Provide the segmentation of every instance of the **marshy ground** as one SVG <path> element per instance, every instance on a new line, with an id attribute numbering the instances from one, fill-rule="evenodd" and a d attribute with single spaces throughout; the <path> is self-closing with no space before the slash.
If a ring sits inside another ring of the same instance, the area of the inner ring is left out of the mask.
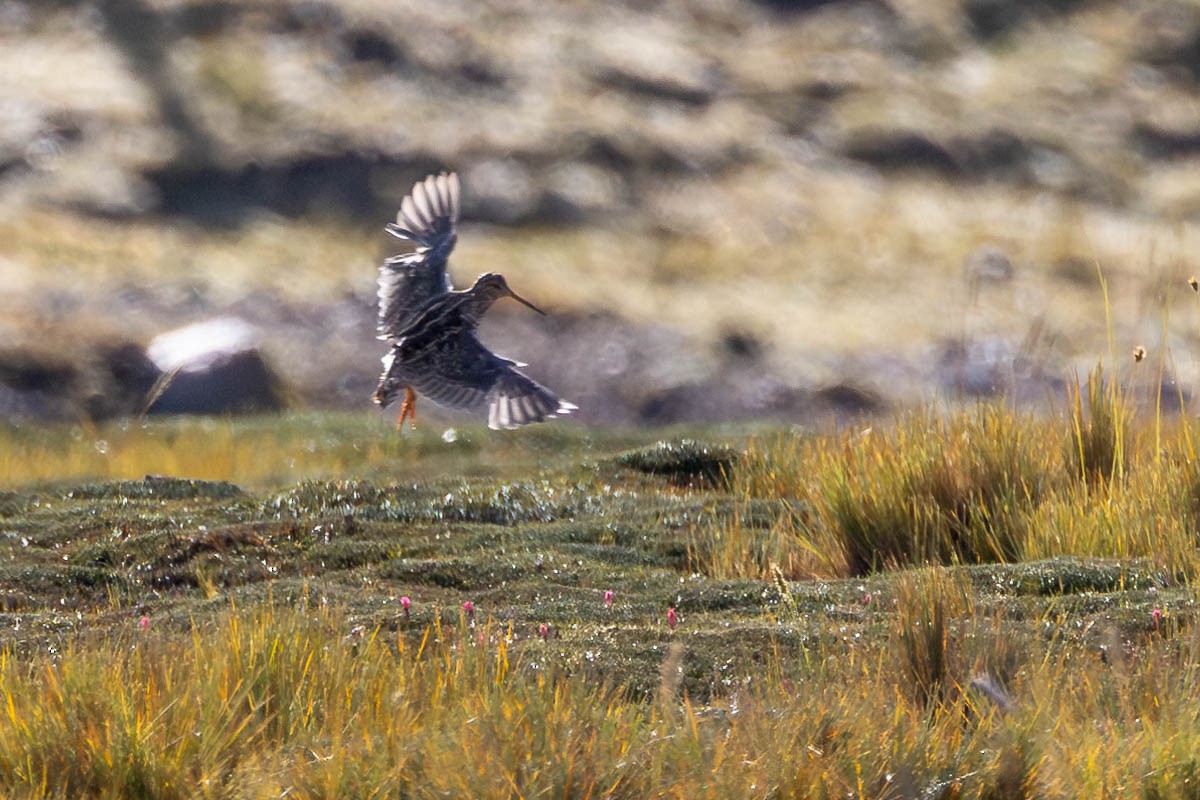
<path id="1" fill-rule="evenodd" d="M 997 407 L 825 434 L 717 429 L 674 430 L 663 440 L 556 424 L 501 437 L 476 429 L 397 436 L 382 421 L 333 415 L 116 426 L 97 439 L 66 427 L 5 432 L 7 490 L 0 497 L 0 587 L 6 656 L 0 664 L 0 781 L 12 796 L 403 796 L 722 796 L 1069 797 L 1157 788 L 1166 796 L 1184 796 L 1193 781 L 1197 492 L 1192 426 L 1132 424 L 1117 394 L 1098 392 L 1084 416 L 1037 421 Z M 13 468 L 42 461 L 47 478 L 20 485 Z"/>

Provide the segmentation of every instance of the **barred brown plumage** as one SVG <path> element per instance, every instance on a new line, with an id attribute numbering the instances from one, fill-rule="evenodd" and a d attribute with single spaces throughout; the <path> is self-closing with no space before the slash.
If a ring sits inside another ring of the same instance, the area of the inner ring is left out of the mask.
<path id="1" fill-rule="evenodd" d="M 391 345 L 383 360 L 384 368 L 373 400 L 384 408 L 403 390 L 405 396 L 396 428 L 415 415 L 415 390 L 442 406 L 467 409 L 488 407 L 488 427 L 509 429 L 572 412 L 578 408 L 516 370 L 518 363 L 495 354 L 480 342 L 475 332 L 484 314 L 496 300 L 508 296 L 540 313 L 545 313 L 510 289 L 503 275 L 488 273 L 480 276 L 470 289 L 455 292 L 447 273 L 448 258 L 456 243 L 460 188 L 456 173 L 429 176 L 417 184 L 401 204 L 396 223 L 388 223 L 387 232 L 416 244 L 415 252 L 386 259 L 380 269 L 378 288 L 378 337 Z"/>

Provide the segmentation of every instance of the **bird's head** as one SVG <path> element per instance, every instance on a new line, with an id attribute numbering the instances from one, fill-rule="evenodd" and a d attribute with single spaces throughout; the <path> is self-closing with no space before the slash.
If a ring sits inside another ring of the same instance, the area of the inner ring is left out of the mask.
<path id="1" fill-rule="evenodd" d="M 546 314 L 542 310 L 510 289 L 503 275 L 496 273 L 486 273 L 479 277 L 471 290 L 477 297 L 484 298 L 490 301 L 504 297 L 509 297 L 525 305 L 540 314 Z"/>

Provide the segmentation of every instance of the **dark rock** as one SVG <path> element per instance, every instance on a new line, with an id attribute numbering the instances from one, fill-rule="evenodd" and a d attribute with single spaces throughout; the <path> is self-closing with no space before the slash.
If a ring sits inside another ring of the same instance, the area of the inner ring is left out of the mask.
<path id="1" fill-rule="evenodd" d="M 77 365 L 50 354 L 40 354 L 33 350 L 21 348 L 0 351 L 0 384 L 16 391 L 29 392 L 40 392 L 63 395 L 71 394 L 79 380 L 79 370 Z"/>
<path id="2" fill-rule="evenodd" d="M 201 4 L 188 4 L 178 8 L 160 11 L 165 27 L 174 34 L 192 37 L 208 37 L 218 35 L 234 25 L 247 8 L 239 3 L 218 0 Z"/>
<path id="3" fill-rule="evenodd" d="M 962 171 L 957 159 L 941 144 L 923 134 L 909 131 L 878 129 L 870 129 L 854 133 L 844 149 L 846 157 L 886 170 L 908 169 L 929 171 L 948 177 L 958 177 Z"/>
<path id="4" fill-rule="evenodd" d="M 148 349 L 150 356 L 166 377 L 157 397 L 151 399 L 148 412 L 158 414 L 209 414 L 265 412 L 279 410 L 285 407 L 281 381 L 255 346 L 256 335 L 253 328 L 240 320 L 227 318 L 206 321 L 162 335 L 154 340 Z"/>
<path id="5" fill-rule="evenodd" d="M 1193 20 L 1184 26 L 1185 34 L 1180 37 L 1178 31 L 1172 30 L 1159 37 L 1169 41 L 1153 41 L 1141 56 L 1149 63 L 1160 68 L 1173 79 L 1182 83 L 1191 83 L 1200 81 L 1200 24 Z"/>
<path id="6" fill-rule="evenodd" d="M 393 68 L 403 64 L 406 60 L 396 44 L 376 31 L 365 29 L 355 29 L 347 32 L 344 38 L 347 53 L 354 61 L 363 62 L 374 62 L 386 67 Z"/>
<path id="7" fill-rule="evenodd" d="M 963 172 L 979 177 L 992 178 L 1029 183 L 1034 180 L 1034 173 L 1030 165 L 1033 157 L 1031 148 L 1020 138 L 1006 130 L 992 129 L 977 137 L 955 137 L 948 143 L 948 149 Z"/>
<path id="8" fill-rule="evenodd" d="M 766 371 L 752 370 L 726 371 L 707 379 L 690 382 L 650 392 L 637 408 L 637 419 L 640 424 L 662 425 L 686 422 L 710 422 L 739 419 L 792 419 L 805 415 L 810 407 L 808 394 L 788 386 Z"/>
<path id="9" fill-rule="evenodd" d="M 716 63 L 699 55 L 672 37 L 653 30 L 632 28 L 613 32 L 597 39 L 594 56 L 597 60 L 595 74 L 597 82 L 609 87 L 655 100 L 661 100 L 695 106 L 705 106 L 713 100 L 720 82 L 720 69 Z"/>
<path id="10" fill-rule="evenodd" d="M 756 360 L 762 354 L 763 346 L 760 340 L 752 334 L 741 330 L 730 330 L 725 332 L 721 338 L 720 345 L 725 354 L 731 359 L 751 361 Z"/>
<path id="11" fill-rule="evenodd" d="M 939 360 L 941 382 L 957 394 L 972 397 L 990 397 L 1002 395 L 1013 382 L 1016 350 L 1012 343 L 1003 337 L 966 341 L 958 340 L 945 344 Z"/>
<path id="12" fill-rule="evenodd" d="M 151 405 L 148 411 L 155 414 L 201 414 L 256 413 L 282 410 L 285 405 L 279 380 L 258 351 L 245 351 L 232 354 L 201 369 L 178 373 L 162 393 Z"/>
<path id="13" fill-rule="evenodd" d="M 96 369 L 99 379 L 93 392 L 83 399 L 84 408 L 90 418 L 95 420 L 132 415 L 140 412 L 145 400 L 161 373 L 139 345 L 127 343 L 99 344 L 96 349 Z"/>
<path id="14" fill-rule="evenodd" d="M 841 152 L 847 157 L 887 171 L 911 171 L 932 173 L 949 180 L 968 182 L 995 180 L 1023 186 L 1034 186 L 1081 196 L 1104 197 L 1107 190 L 1104 180 L 1089 174 L 1070 153 L 1036 142 L 1027 141 L 1004 129 L 991 129 L 978 134 L 951 136 L 940 138 L 920 132 L 877 128 L 867 128 L 849 133 Z"/>
<path id="15" fill-rule="evenodd" d="M 966 16 L 971 33 L 977 39 L 985 42 L 1001 38 L 1018 28 L 1027 20 L 1033 18 L 1042 18 L 1065 14 L 1085 4 L 1085 0 L 983 0 L 964 0 L 963 11 Z"/>
<path id="16" fill-rule="evenodd" d="M 1133 147 L 1148 159 L 1176 159 L 1192 157 L 1200 153 L 1200 129 L 1180 130 L 1173 130 L 1145 122 L 1134 125 L 1129 137 Z"/>
<path id="17" fill-rule="evenodd" d="M 89 382 L 84 365 L 59 354 L 26 347 L 14 347 L 0 352 L 0 419 L 13 420 L 46 421 L 78 420 L 82 415 L 81 394 Z"/>
<path id="18" fill-rule="evenodd" d="M 1032 334 L 1020 346 L 1005 337 L 996 337 L 947 341 L 941 347 L 937 359 L 935 371 L 938 383 L 952 394 L 960 397 L 983 398 L 1002 397 L 1018 405 L 1034 405 L 1046 403 L 1049 399 L 1061 397 L 1065 387 L 1061 376 L 1048 364 L 1029 356 L 1029 351 L 1037 336 Z"/>
<path id="19" fill-rule="evenodd" d="M 211 225 L 234 226 L 243 223 L 250 209 L 258 206 L 292 218 L 316 211 L 358 218 L 377 216 L 382 206 L 373 191 L 371 177 L 374 160 L 358 154 L 343 154 L 303 156 L 273 164 L 253 163 L 239 169 L 228 169 L 207 165 L 169 165 L 146 176 L 159 197 L 159 211 L 188 216 Z"/>
<path id="20" fill-rule="evenodd" d="M 761 5 L 781 12 L 792 13 L 798 13 L 810 11 L 835 2 L 835 0 L 755 0 Z"/>
<path id="21" fill-rule="evenodd" d="M 136 414 L 146 394 L 159 375 L 158 370 L 138 345 L 128 342 L 84 343 L 67 353 L 33 347 L 16 347 L 0 352 L 0 418 L 43 420 L 76 420 L 82 417 L 97 420 Z"/>
<path id="22" fill-rule="evenodd" d="M 825 407 L 834 412 L 840 417 L 854 417 L 881 412 L 885 407 L 885 403 L 877 394 L 869 390 L 846 383 L 839 383 L 816 390 L 813 396 L 814 404 Z"/>

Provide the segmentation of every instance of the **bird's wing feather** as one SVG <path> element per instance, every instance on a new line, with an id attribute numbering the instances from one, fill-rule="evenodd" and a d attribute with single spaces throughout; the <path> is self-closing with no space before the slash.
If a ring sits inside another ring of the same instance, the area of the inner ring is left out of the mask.
<path id="1" fill-rule="evenodd" d="M 430 260 L 429 255 L 419 252 L 388 258 L 381 267 L 378 278 L 378 311 L 377 328 L 378 338 L 395 342 L 432 299 L 448 293 L 451 288 L 444 261 Z"/>
<path id="2" fill-rule="evenodd" d="M 378 282 L 378 310 L 377 330 L 380 338 L 394 341 L 431 299 L 453 289 L 447 271 L 448 258 L 456 243 L 456 229 L 459 205 L 459 184 L 456 173 L 429 176 L 415 185 L 411 193 L 402 200 L 396 223 L 387 225 L 387 232 L 418 245 L 415 252 L 388 258 L 380 268 Z"/>
<path id="3" fill-rule="evenodd" d="M 491 429 L 511 429 L 561 415 L 569 414 L 578 408 L 573 404 L 562 400 L 551 391 L 506 364 L 499 375 L 488 396 L 489 407 L 488 424 Z"/>
<path id="4" fill-rule="evenodd" d="M 405 380 L 418 392 L 440 405 L 456 408 L 471 409 L 487 405 L 489 410 L 488 423 L 490 428 L 514 428 L 573 411 L 575 406 L 559 399 L 554 393 L 514 369 L 512 361 L 495 355 L 482 344 L 470 329 L 457 327 L 410 350 L 403 340 L 398 347 L 398 356 L 402 363 Z"/>

